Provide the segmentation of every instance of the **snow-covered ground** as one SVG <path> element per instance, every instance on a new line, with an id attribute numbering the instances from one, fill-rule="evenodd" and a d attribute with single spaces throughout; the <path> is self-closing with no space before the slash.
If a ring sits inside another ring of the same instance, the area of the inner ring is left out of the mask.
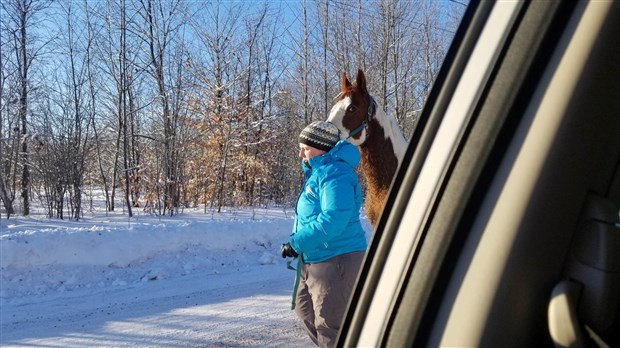
<path id="1" fill-rule="evenodd" d="M 270 209 L 249 209 L 205 214 L 202 210 L 188 211 L 173 217 L 139 215 L 130 219 L 124 214 L 89 214 L 79 223 L 48 219 L 40 216 L 0 218 L 0 346 L 7 347 L 306 347 L 313 346 L 290 309 L 294 272 L 286 268 L 286 262 L 279 255 L 279 248 L 291 232 L 293 209 L 274 208 Z M 370 228 L 364 217 L 364 226 L 368 232 Z"/>

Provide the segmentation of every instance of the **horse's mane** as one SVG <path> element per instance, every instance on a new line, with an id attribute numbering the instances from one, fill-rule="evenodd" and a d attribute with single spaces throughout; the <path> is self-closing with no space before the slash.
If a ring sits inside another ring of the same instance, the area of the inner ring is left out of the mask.
<path id="1" fill-rule="evenodd" d="M 385 112 L 381 106 L 382 105 L 377 104 L 375 117 L 384 130 L 386 140 L 388 137 L 392 140 L 395 153 L 397 157 L 400 165 L 401 162 L 407 147 L 407 141 L 403 135 L 395 117 L 389 117 Z"/>

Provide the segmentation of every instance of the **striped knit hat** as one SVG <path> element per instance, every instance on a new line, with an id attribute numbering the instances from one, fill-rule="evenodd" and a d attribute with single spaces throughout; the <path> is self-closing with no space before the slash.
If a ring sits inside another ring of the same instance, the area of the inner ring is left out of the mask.
<path id="1" fill-rule="evenodd" d="M 303 129 L 299 136 L 299 142 L 307 145 L 327 152 L 331 150 L 336 144 L 340 140 L 338 128 L 330 122 L 322 121 L 315 121 Z"/>

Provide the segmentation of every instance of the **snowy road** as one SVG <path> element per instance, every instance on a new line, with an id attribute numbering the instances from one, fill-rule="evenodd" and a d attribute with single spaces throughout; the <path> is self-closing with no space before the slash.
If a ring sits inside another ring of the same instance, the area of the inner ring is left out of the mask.
<path id="1" fill-rule="evenodd" d="M 313 347 L 312 343 L 290 309 L 292 291 L 295 273 L 287 269 L 285 260 L 280 257 L 280 244 L 289 237 L 293 222 L 291 213 L 282 208 L 262 209 L 257 208 L 208 214 L 199 209 L 189 210 L 173 217 L 154 216 L 149 214 L 137 215 L 130 219 L 121 213 L 91 213 L 79 222 L 49 219 L 44 216 L 14 217 L 9 220 L 0 219 L 0 347 L 167 347 Z M 362 215 L 367 234 L 371 232 L 367 219 Z"/>
<path id="2" fill-rule="evenodd" d="M 290 296 L 294 273 L 277 264 L 253 266 L 227 273 L 195 273 L 181 277 L 137 284 L 118 288 L 88 289 L 27 297 L 2 305 L 1 347 L 248 347 L 308 347 L 313 346 L 299 325 L 290 309 Z"/>

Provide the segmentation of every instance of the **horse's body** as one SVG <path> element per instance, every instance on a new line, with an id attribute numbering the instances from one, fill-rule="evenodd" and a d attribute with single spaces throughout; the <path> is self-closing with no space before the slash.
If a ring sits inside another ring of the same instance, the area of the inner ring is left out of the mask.
<path id="1" fill-rule="evenodd" d="M 395 118 L 389 117 L 368 93 L 364 73 L 359 69 L 355 84 L 351 84 L 344 73 L 342 79 L 341 92 L 337 97 L 327 120 L 341 129 L 340 137 L 359 147 L 361 155 L 361 168 L 367 184 L 366 212 L 371 224 L 375 225 L 383 208 L 393 177 L 402 159 L 407 146 L 407 142 L 402 133 Z"/>

